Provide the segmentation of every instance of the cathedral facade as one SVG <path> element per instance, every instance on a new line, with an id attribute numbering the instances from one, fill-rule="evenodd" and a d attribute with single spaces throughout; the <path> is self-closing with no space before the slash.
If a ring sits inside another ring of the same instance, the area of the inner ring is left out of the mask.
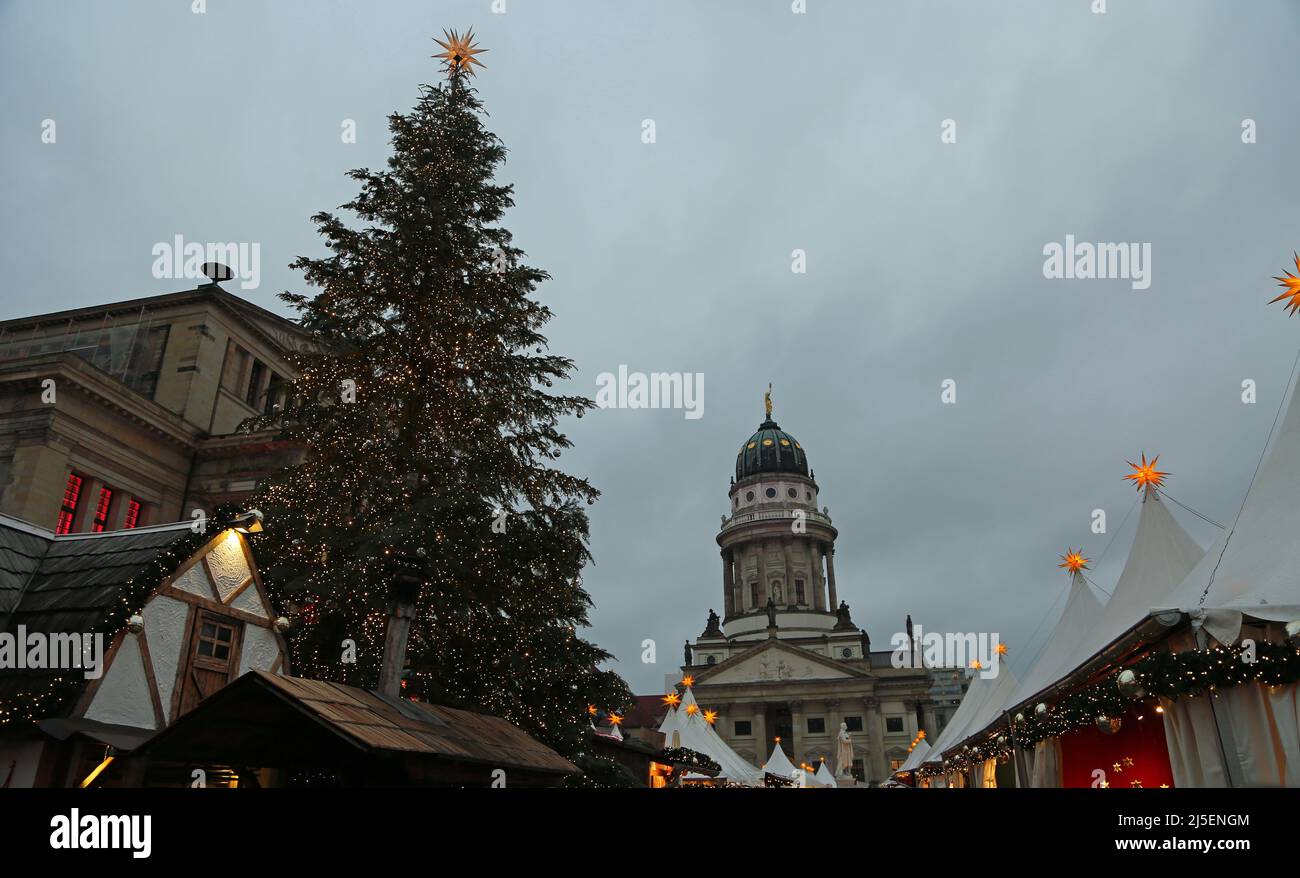
<path id="1" fill-rule="evenodd" d="M 721 555 L 721 618 L 711 609 L 705 631 L 685 647 L 683 675 L 691 677 L 698 702 L 716 712 L 715 731 L 753 765 L 762 765 L 778 742 L 793 763 L 815 766 L 823 757 L 838 776 L 850 769 L 835 764 L 836 740 L 843 726 L 854 743 L 851 773 L 859 782 L 880 783 L 907 758 L 909 746 L 923 729 L 933 739 L 961 698 L 963 673 L 953 669 L 895 668 L 889 650 L 873 652 L 867 631 L 853 622 L 846 598 L 864 594 L 855 584 L 837 583 L 834 559 L 837 534 L 827 508 L 818 509 L 819 487 L 803 446 L 772 419 L 770 398 L 765 419 L 740 448 L 728 497 L 729 514 L 724 515 L 716 539 Z"/>

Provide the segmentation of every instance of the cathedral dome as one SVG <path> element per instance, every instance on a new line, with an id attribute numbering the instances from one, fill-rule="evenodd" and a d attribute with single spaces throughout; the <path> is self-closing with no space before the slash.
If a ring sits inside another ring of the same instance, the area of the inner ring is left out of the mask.
<path id="1" fill-rule="evenodd" d="M 780 428 L 778 424 L 769 417 L 744 444 L 737 455 L 736 468 L 736 480 L 762 473 L 795 473 L 805 476 L 809 475 L 806 454 L 795 438 Z"/>

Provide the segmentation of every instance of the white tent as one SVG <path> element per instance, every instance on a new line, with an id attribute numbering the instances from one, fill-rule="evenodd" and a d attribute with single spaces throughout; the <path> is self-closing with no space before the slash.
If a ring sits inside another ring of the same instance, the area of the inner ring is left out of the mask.
<path id="1" fill-rule="evenodd" d="M 908 757 L 900 768 L 894 774 L 910 772 L 915 770 L 920 766 L 932 749 L 928 743 L 924 740 L 920 740 L 914 747 Z"/>
<path id="2" fill-rule="evenodd" d="M 791 779 L 797 769 L 785 754 L 778 741 L 774 745 L 772 753 L 762 767 L 764 772 L 787 780 Z"/>
<path id="3" fill-rule="evenodd" d="M 1300 515 L 1300 406 L 1293 395 L 1279 433 L 1233 523 L 1166 600 L 1153 605 L 1190 612 L 1205 611 L 1204 628 L 1219 641 L 1229 644 L 1237 639 L 1243 614 L 1267 621 L 1283 622 L 1300 619 Z"/>
<path id="4" fill-rule="evenodd" d="M 838 784 L 828 768 L 825 761 L 822 759 L 815 773 L 815 781 L 823 787 L 838 788 Z"/>
<path id="5" fill-rule="evenodd" d="M 1294 389 L 1282 424 L 1232 524 L 1166 599 L 1155 606 L 1189 613 L 1195 626 L 1225 645 L 1235 643 L 1240 636 L 1244 617 L 1275 623 L 1300 619 L 1300 457 L 1300 407 Z M 1195 698 L 1165 702 L 1164 719 L 1171 765 L 1177 786 L 1300 786 L 1300 684 L 1272 688 L 1251 684 L 1225 688 L 1215 699 Z"/>
<path id="6" fill-rule="evenodd" d="M 986 699 L 991 691 L 993 680 L 976 675 L 971 681 L 965 694 L 957 710 L 942 730 L 929 751 L 921 760 L 922 764 L 941 763 L 944 750 L 963 739 L 966 731 L 970 726 L 976 712 Z"/>
<path id="7" fill-rule="evenodd" d="M 1092 592 L 1082 574 L 1076 571 L 1072 575 L 1070 588 L 1065 607 L 1044 647 L 1017 687 L 1008 691 L 991 712 L 992 717 L 1002 710 L 1012 708 L 1036 696 L 1062 679 L 1085 659 L 1092 655 L 1092 647 L 1101 627 L 1103 612 L 1101 603 Z M 971 731 L 977 731 L 983 726 L 977 726 Z"/>
<path id="8" fill-rule="evenodd" d="M 687 688 L 679 706 L 671 707 L 660 726 L 659 731 L 665 734 L 666 746 L 687 748 L 708 756 L 718 763 L 721 769 L 719 776 L 733 783 L 751 786 L 762 786 L 762 773 L 733 750 L 716 732 L 704 718 L 691 689 Z"/>

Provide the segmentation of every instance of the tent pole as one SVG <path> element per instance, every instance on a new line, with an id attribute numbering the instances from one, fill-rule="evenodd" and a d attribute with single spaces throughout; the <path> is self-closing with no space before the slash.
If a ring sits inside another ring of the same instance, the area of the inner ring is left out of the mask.
<path id="1" fill-rule="evenodd" d="M 1009 732 L 1013 746 L 1013 761 L 1018 788 L 1027 788 L 1029 784 L 1028 772 L 1024 752 L 1015 734 L 1015 726 L 1009 710 L 1005 710 L 1004 715 L 1007 720 Z"/>

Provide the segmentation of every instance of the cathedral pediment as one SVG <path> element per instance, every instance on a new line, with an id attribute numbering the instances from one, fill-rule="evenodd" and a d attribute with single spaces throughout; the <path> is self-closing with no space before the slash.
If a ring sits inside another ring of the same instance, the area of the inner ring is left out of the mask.
<path id="1" fill-rule="evenodd" d="M 788 681 L 838 680 L 868 677 L 869 675 L 828 658 L 771 638 L 752 648 L 696 675 L 696 684 L 776 683 Z"/>

